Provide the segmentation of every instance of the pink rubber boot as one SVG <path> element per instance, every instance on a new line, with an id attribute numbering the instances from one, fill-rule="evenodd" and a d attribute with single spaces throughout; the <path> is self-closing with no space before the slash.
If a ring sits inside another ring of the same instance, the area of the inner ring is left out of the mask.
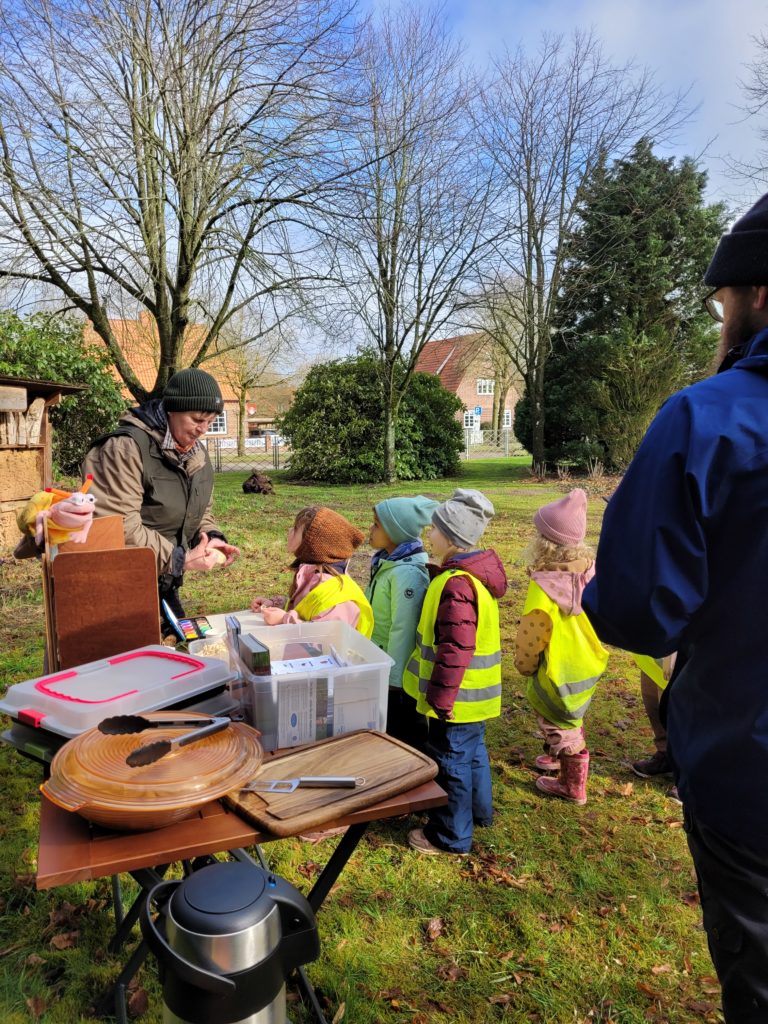
<path id="1" fill-rule="evenodd" d="M 560 758 L 561 767 L 558 779 L 543 776 L 536 779 L 536 788 L 544 794 L 561 798 L 580 805 L 587 804 L 586 785 L 589 766 L 589 753 L 586 749 L 577 754 L 569 754 L 561 753 Z"/>
<path id="2" fill-rule="evenodd" d="M 561 766 L 559 758 L 547 753 L 536 756 L 535 763 L 536 768 L 542 771 L 552 772 L 559 771 Z"/>

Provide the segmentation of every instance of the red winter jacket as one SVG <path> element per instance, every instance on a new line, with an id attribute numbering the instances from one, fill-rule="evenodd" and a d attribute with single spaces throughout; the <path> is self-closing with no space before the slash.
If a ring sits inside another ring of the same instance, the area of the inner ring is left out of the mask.
<path id="1" fill-rule="evenodd" d="M 475 651 L 478 614 L 476 592 L 469 576 L 453 576 L 446 584 L 441 594 L 435 626 L 436 658 L 425 699 L 441 719 L 446 719 L 451 716 L 455 699 L 466 669 Z M 497 600 L 507 591 L 507 578 L 502 564 L 495 550 L 489 549 L 452 557 L 441 566 L 428 565 L 432 579 L 448 569 L 459 569 L 478 579 Z"/>

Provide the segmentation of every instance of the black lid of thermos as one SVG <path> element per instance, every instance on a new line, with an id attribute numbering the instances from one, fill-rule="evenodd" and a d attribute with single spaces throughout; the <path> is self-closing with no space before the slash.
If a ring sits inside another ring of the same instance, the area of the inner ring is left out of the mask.
<path id="1" fill-rule="evenodd" d="M 193 873 L 175 891 L 170 902 L 170 911 L 177 925 L 189 932 L 207 935 L 225 935 L 244 931 L 262 921 L 274 908 L 271 898 L 265 896 L 266 882 L 264 873 L 249 863 L 214 864 Z"/>

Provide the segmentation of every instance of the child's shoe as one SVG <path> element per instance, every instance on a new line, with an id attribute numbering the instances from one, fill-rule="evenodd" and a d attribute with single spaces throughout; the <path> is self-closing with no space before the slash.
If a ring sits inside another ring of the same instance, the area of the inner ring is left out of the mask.
<path id="1" fill-rule="evenodd" d="M 431 843 L 421 828 L 416 828 L 409 832 L 407 838 L 408 844 L 419 853 L 430 855 L 445 855 L 457 857 L 465 857 L 469 854 L 465 852 L 455 852 L 438 847 Z"/>
<path id="2" fill-rule="evenodd" d="M 536 788 L 545 794 L 551 796 L 559 797 L 582 806 L 587 803 L 586 786 L 589 764 L 589 753 L 586 749 L 576 754 L 560 754 L 560 774 L 558 778 L 541 777 L 536 780 Z"/>
<path id="3" fill-rule="evenodd" d="M 561 766 L 559 757 L 552 756 L 547 752 L 536 757 L 535 762 L 535 767 L 541 771 L 553 772 L 559 771 Z"/>

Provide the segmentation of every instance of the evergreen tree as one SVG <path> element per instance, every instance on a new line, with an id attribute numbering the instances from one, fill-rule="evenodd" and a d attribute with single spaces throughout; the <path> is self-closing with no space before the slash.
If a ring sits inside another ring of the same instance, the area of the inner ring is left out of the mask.
<path id="1" fill-rule="evenodd" d="M 568 239 L 565 267 L 557 304 L 545 395 L 546 451 L 549 462 L 567 461 L 582 465 L 596 457 L 615 469 L 625 466 L 661 402 L 673 392 L 706 374 L 718 336 L 702 304 L 702 277 L 725 223 L 723 206 L 704 204 L 705 175 L 689 157 L 677 162 L 654 155 L 651 144 L 645 138 L 636 144 L 630 156 L 609 166 L 602 160 L 580 202 L 578 226 Z M 515 429 L 521 441 L 528 445 L 530 412 L 525 397 L 518 406 Z"/>

